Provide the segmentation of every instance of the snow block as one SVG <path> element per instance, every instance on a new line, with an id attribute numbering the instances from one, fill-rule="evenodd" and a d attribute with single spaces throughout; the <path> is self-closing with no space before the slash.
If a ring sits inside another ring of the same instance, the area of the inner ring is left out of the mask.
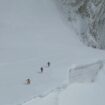
<path id="1" fill-rule="evenodd" d="M 81 65 L 83 66 L 78 66 L 74 68 L 72 68 L 69 70 L 69 74 L 68 75 L 69 77 L 68 76 L 69 81 L 69 83 L 80 82 L 94 82 L 96 77 L 98 73 L 103 67 L 103 62 L 102 61 L 98 61 L 96 62 L 91 64 Z"/>

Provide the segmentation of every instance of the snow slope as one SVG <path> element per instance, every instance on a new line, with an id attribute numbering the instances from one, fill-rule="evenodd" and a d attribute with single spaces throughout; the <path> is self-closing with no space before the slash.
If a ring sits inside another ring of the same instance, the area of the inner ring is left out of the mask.
<path id="1" fill-rule="evenodd" d="M 13 0 L 0 0 L 0 15 L 1 13 L 0 20 L 0 85 L 0 105 L 11 105 L 23 103 L 28 100 L 32 99 L 32 97 L 40 96 L 43 94 L 45 94 L 59 86 L 60 86 L 65 82 L 67 74 L 67 71 L 71 68 L 72 64 L 78 65 L 83 64 L 91 63 L 97 60 L 102 60 L 105 56 L 104 51 L 100 51 L 96 49 L 88 48 L 83 45 L 76 36 L 76 33 L 69 27 L 66 24 L 62 19 L 60 14 L 54 4 L 53 1 L 49 0 Z M 30 85 L 25 85 L 25 79 L 30 78 L 32 82 Z M 46 64 L 49 60 L 51 63 L 51 67 L 49 68 L 46 67 Z M 44 72 L 40 74 L 40 67 L 43 66 L 44 68 Z"/>

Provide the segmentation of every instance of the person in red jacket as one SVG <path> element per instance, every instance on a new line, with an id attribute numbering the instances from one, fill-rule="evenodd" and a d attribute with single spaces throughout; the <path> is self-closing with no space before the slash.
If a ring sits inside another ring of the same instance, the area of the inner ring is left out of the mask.
<path id="1" fill-rule="evenodd" d="M 31 79 L 27 78 L 29 79 L 26 79 L 26 83 L 28 86 L 31 82 Z"/>

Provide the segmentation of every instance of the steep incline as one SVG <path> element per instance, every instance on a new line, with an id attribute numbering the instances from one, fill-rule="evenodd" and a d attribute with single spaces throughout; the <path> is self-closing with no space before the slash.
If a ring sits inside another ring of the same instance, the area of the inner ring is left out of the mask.
<path id="1" fill-rule="evenodd" d="M 105 34 L 104 28 L 105 30 L 105 0 L 54 0 L 58 3 L 56 4 L 59 5 L 61 11 L 62 9 L 64 16 L 65 14 L 65 18 L 69 24 L 70 21 L 70 23 L 72 22 L 74 27 L 75 27 L 77 31 L 79 36 L 80 36 L 81 41 L 83 41 L 85 45 L 91 46 L 96 48 L 105 49 L 105 36 L 104 32 Z M 78 24 L 80 25 L 77 25 Z"/>
<path id="2" fill-rule="evenodd" d="M 90 63 L 97 60 L 98 59 L 103 59 L 105 56 L 104 52 L 87 48 L 80 43 L 75 34 L 75 32 L 62 21 L 61 16 L 57 10 L 55 6 L 51 0 L 0 0 L 0 56 L 0 105 L 12 105 L 21 103 L 30 99 L 36 96 L 41 95 L 61 85 L 65 81 L 67 74 L 67 72 L 70 67 L 70 65 L 75 64 L 85 64 Z M 30 78 L 32 82 L 29 86 L 25 85 L 25 79 Z M 51 66 L 50 68 L 46 68 L 46 64 L 49 60 L 51 62 Z M 40 71 L 40 67 L 42 66 L 44 67 L 44 71 L 41 75 Z"/>

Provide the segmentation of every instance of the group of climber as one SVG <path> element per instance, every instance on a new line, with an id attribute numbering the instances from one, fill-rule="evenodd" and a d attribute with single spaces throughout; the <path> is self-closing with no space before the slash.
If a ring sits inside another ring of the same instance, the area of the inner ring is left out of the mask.
<path id="1" fill-rule="evenodd" d="M 31 79 L 29 77 L 27 80 L 26 78 L 26 83 L 27 85 L 31 84 Z M 43 73 L 44 69 L 44 67 L 40 67 L 40 72 Z M 46 67 L 50 67 L 51 63 L 49 62 L 47 62 Z"/>

